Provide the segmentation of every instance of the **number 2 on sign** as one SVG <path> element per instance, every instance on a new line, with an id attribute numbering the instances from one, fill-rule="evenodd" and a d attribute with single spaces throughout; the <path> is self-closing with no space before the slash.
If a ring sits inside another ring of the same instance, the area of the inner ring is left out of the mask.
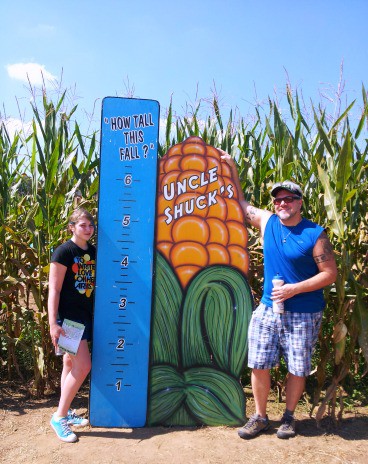
<path id="1" fill-rule="evenodd" d="M 118 345 L 117 343 L 116 349 L 124 350 L 125 340 L 126 339 L 122 338 L 118 340 Z"/>

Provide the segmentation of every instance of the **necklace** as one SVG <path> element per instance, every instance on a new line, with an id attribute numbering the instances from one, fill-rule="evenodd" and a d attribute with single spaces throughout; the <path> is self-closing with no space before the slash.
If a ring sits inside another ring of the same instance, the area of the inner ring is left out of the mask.
<path id="1" fill-rule="evenodd" d="M 282 238 L 282 243 L 286 243 L 288 237 L 289 237 L 293 230 L 293 227 L 291 228 L 286 236 L 284 234 L 284 227 L 287 227 L 285 226 L 281 223 L 281 220 L 280 222 L 280 226 Z"/>
<path id="2" fill-rule="evenodd" d="M 284 237 L 283 231 L 283 227 L 281 226 L 282 242 L 285 243 L 286 243 L 287 239 L 292 232 L 292 230 L 290 230 L 288 234 L 285 236 Z"/>
<path id="3" fill-rule="evenodd" d="M 281 221 L 279 222 L 280 226 L 280 228 L 282 239 L 282 243 L 286 243 L 287 239 L 293 231 L 297 225 L 301 222 L 301 219 L 298 223 L 293 226 L 290 226 L 288 227 L 282 224 Z M 285 237 L 284 232 L 284 228 L 290 228 L 287 235 Z"/>

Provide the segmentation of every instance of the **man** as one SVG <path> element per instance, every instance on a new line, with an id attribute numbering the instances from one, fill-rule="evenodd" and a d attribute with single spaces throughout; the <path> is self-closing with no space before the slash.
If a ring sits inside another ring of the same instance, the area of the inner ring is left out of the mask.
<path id="1" fill-rule="evenodd" d="M 286 408 L 276 435 L 283 439 L 295 436 L 294 411 L 305 388 L 305 380 L 311 370 L 311 356 L 317 340 L 324 307 L 323 288 L 333 283 L 337 275 L 337 269 L 331 244 L 322 227 L 302 217 L 302 191 L 298 185 L 290 181 L 285 181 L 274 185 L 271 192 L 276 213 L 254 207 L 242 197 L 240 201 L 248 224 L 259 229 L 263 240 L 264 252 L 264 290 L 260 305 L 255 310 L 249 327 L 248 340 L 249 347 L 248 366 L 252 368 L 251 380 L 256 412 L 238 432 L 241 438 L 252 438 L 270 427 L 266 412 L 267 402 L 270 386 L 270 369 L 278 365 L 280 354 L 284 357 L 288 370 L 288 376 L 286 388 Z M 222 159 L 228 163 L 237 182 L 238 191 L 242 192 L 234 160 L 222 150 Z M 272 288 L 272 279 L 277 274 L 281 275 L 285 283 L 280 287 Z M 272 311 L 272 302 L 284 303 L 284 312 L 280 314 Z"/>

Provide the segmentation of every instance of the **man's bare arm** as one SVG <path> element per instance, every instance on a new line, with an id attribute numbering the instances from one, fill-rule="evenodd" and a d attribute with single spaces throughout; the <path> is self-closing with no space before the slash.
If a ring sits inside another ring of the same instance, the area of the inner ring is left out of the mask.
<path id="1" fill-rule="evenodd" d="M 220 151 L 222 160 L 228 164 L 231 170 L 232 176 L 239 195 L 239 201 L 242 208 L 244 212 L 246 222 L 250 225 L 260 229 L 263 235 L 264 228 L 267 221 L 272 214 L 270 211 L 265 210 L 255 207 L 245 200 L 243 191 L 240 182 L 237 167 L 235 162 L 229 154 L 222 150 L 218 149 Z"/>
<path id="2" fill-rule="evenodd" d="M 282 301 L 292 297 L 297 294 L 301 293 L 314 291 L 325 287 L 335 282 L 337 275 L 337 269 L 332 246 L 325 232 L 322 232 L 315 245 L 313 251 L 313 256 L 319 270 L 318 274 L 306 280 L 292 284 L 286 284 L 279 288 L 275 288 L 272 292 L 272 298 Z"/>
<path id="3" fill-rule="evenodd" d="M 318 245 L 318 249 L 317 253 L 319 254 L 314 254 L 314 259 L 317 265 L 324 262 L 334 260 L 334 255 L 332 246 L 326 234 L 322 233 L 319 238 L 317 243 Z"/>

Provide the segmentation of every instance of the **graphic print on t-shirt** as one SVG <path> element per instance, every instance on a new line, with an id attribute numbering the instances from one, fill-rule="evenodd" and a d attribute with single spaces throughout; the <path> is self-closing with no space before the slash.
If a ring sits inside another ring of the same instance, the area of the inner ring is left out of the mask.
<path id="1" fill-rule="evenodd" d="M 73 264 L 72 269 L 75 274 L 75 286 L 80 294 L 85 294 L 87 298 L 92 294 L 95 284 L 95 260 L 91 260 L 90 254 L 86 254 L 83 256 L 75 257 L 74 259 L 75 263 Z"/>

